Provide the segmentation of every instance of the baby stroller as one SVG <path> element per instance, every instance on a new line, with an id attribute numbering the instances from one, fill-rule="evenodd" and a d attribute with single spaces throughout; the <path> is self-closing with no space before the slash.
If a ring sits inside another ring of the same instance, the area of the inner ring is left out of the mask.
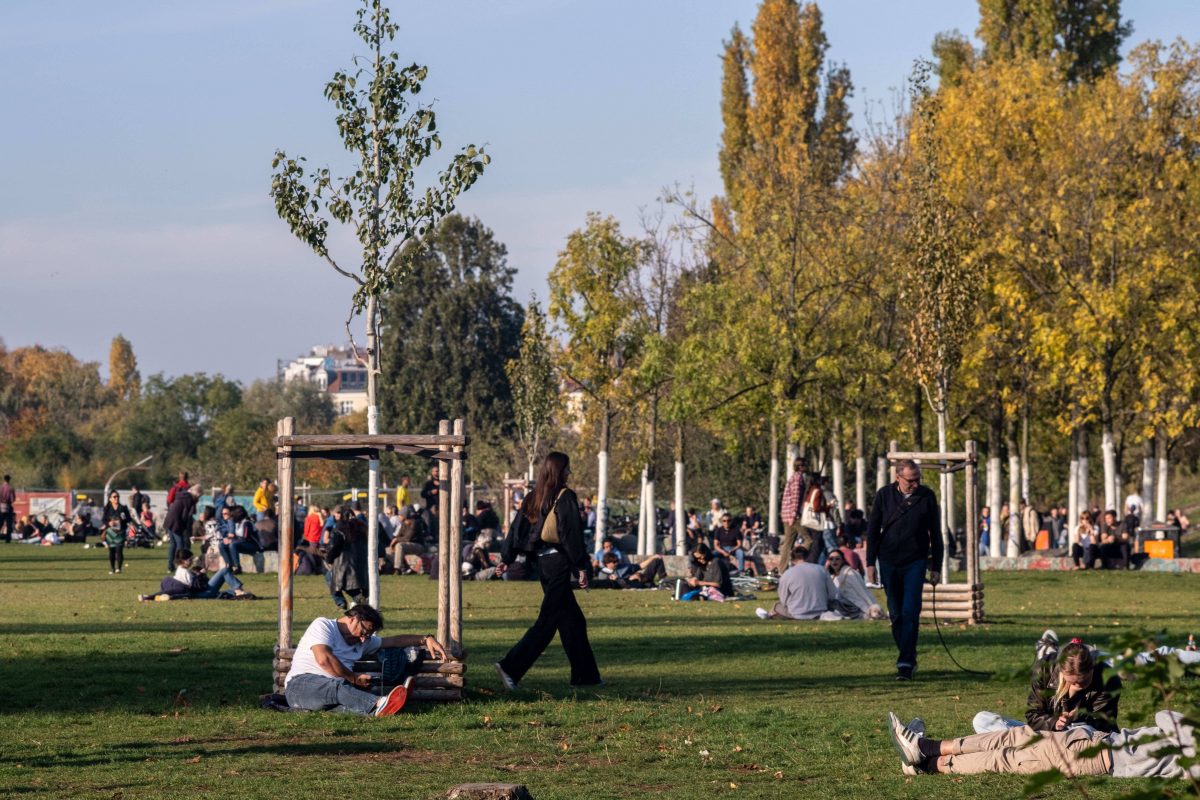
<path id="1" fill-rule="evenodd" d="M 154 547 L 157 542 L 157 538 L 151 529 L 140 523 L 136 523 L 128 527 L 126 547 L 139 547 L 150 548 Z"/>

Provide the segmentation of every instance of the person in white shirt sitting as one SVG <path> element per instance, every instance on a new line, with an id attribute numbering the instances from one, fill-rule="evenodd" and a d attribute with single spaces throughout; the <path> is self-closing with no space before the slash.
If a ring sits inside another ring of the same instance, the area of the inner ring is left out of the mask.
<path id="1" fill-rule="evenodd" d="M 381 697 L 364 690 L 371 685 L 372 675 L 352 672 L 354 662 L 383 648 L 416 646 L 425 648 L 435 659 L 446 659 L 446 651 L 433 636 L 401 635 L 382 638 L 376 633 L 384 626 L 382 615 L 370 605 L 360 604 L 349 609 L 344 616 L 334 619 L 319 617 L 312 622 L 296 647 L 291 666 L 285 680 L 285 695 L 290 707 L 310 710 L 329 710 L 371 716 L 389 716 L 398 712 L 406 703 L 410 679 Z"/>

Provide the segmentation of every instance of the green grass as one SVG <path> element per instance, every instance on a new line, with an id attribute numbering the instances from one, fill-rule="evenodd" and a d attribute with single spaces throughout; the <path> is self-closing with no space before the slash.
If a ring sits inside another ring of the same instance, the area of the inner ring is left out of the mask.
<path id="1" fill-rule="evenodd" d="M 464 587 L 469 702 L 450 707 L 417 706 L 385 721 L 328 714 L 282 714 L 258 711 L 257 696 L 269 689 L 278 595 L 273 575 L 247 576 L 248 588 L 267 599 L 257 602 L 202 601 L 138 604 L 135 595 L 152 589 L 164 573 L 162 550 L 132 552 L 125 574 L 109 577 L 103 552 L 72 545 L 52 549 L 0 544 L 0 797 L 147 798 L 419 798 L 439 796 L 456 783 L 476 781 L 524 782 L 536 798 L 681 797 L 796 797 L 1007 798 L 1019 794 L 1023 779 L 1010 776 L 904 778 L 882 726 L 886 710 L 926 718 L 931 735 L 967 733 L 973 713 L 984 708 L 1020 716 L 1027 687 L 1016 681 L 978 679 L 955 670 L 930 627 L 923 627 L 919 681 L 900 685 L 891 680 L 894 651 L 885 623 L 762 623 L 753 616 L 754 606 L 774 599 L 725 604 L 673 603 L 666 592 L 593 592 L 580 595 L 607 687 L 599 692 L 571 692 L 562 649 L 555 642 L 515 695 L 502 695 L 491 666 L 531 623 L 541 596 L 536 584 L 469 584 Z M 956 656 L 968 667 L 1009 670 L 1028 666 L 1034 641 L 1046 626 L 1104 645 L 1111 633 L 1133 627 L 1167 630 L 1175 643 L 1200 630 L 1197 575 L 1111 573 L 985 574 L 990 625 L 944 631 Z M 391 632 L 426 632 L 434 627 L 435 585 L 423 578 L 383 576 L 383 610 Z M 297 578 L 296 637 L 312 617 L 334 611 L 320 577 Z M 1148 710 L 1144 689 L 1123 699 L 1123 719 Z M 1094 798 L 1112 797 L 1133 786 L 1110 781 L 1090 792 Z M 1040 796 L 1067 797 L 1072 790 L 1060 784 Z"/>

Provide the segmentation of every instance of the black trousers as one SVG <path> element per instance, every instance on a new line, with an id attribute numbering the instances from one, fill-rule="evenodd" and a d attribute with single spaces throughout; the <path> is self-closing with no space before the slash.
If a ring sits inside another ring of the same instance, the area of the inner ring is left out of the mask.
<path id="1" fill-rule="evenodd" d="M 564 554 L 556 553 L 540 557 L 538 563 L 544 596 L 537 619 L 524 635 L 500 662 L 501 668 L 515 681 L 520 681 L 551 642 L 557 632 L 571 667 L 571 685 L 595 685 L 601 680 L 595 658 L 588 639 L 586 619 L 574 596 L 570 581 L 572 573 Z"/>

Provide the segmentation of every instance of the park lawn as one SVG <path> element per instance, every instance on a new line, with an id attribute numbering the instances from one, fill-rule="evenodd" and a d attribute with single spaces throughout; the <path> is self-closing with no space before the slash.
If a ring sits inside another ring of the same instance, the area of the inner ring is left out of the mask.
<path id="1" fill-rule="evenodd" d="M 903 777 L 883 726 L 886 712 L 925 717 L 931 735 L 967 733 L 974 712 L 986 708 L 1020 717 L 1027 688 L 1021 681 L 983 679 L 957 671 L 941 648 L 932 626 L 923 627 L 918 681 L 900 685 L 891 678 L 894 649 L 885 623 L 759 622 L 753 607 L 773 603 L 773 593 L 745 603 L 675 603 L 666 591 L 579 593 L 607 687 L 575 694 L 569 687 L 565 658 L 556 642 L 513 695 L 502 694 L 491 666 L 532 622 L 541 596 L 537 584 L 466 584 L 463 591 L 470 702 L 451 706 L 415 705 L 393 718 L 377 720 L 330 714 L 281 714 L 258 710 L 258 696 L 269 690 L 278 596 L 274 575 L 246 575 L 248 588 L 267 599 L 256 602 L 204 601 L 138 604 L 135 595 L 152 590 L 165 573 L 163 549 L 129 552 L 126 573 L 109 577 L 103 552 L 72 545 L 50 548 L 0 544 L 0 797 L 221 798 L 427 798 L 465 781 L 524 782 L 537 800 L 642 797 L 651 792 L 678 797 L 786 797 L 1007 798 L 1020 795 L 1022 777 Z M 1046 626 L 1103 645 L 1114 632 L 1137 628 L 1166 631 L 1176 645 L 1200 627 L 1200 577 L 1187 575 L 1122 573 L 986 573 L 988 625 L 943 631 L 956 657 L 969 668 L 1011 671 L 1027 668 L 1035 640 Z M 424 578 L 383 576 L 383 610 L 391 632 L 426 633 L 435 626 L 435 584 Z M 297 577 L 296 639 L 310 618 L 334 612 L 321 577 Z M 1122 720 L 1148 711 L 1146 689 L 1123 698 Z M 1108 780 L 1088 790 L 1093 798 L 1113 797 L 1134 785 Z M 1075 796 L 1061 783 L 1039 793 L 1045 797 Z"/>

